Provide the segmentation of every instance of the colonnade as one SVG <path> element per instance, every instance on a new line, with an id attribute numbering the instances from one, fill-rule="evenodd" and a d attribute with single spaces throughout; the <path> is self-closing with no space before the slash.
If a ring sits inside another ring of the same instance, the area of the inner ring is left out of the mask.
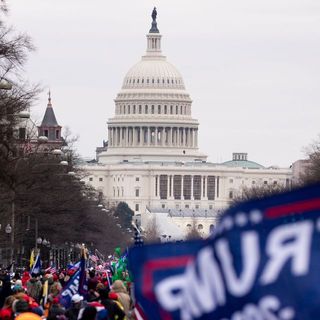
<path id="1" fill-rule="evenodd" d="M 109 147 L 128 147 L 151 146 L 181 147 L 187 147 L 194 148 L 198 147 L 198 128 L 182 127 L 176 127 L 140 126 L 129 126 L 127 127 L 109 126 L 108 133 Z"/>
<path id="2" fill-rule="evenodd" d="M 188 200 L 213 200 L 219 196 L 219 177 L 214 176 L 202 175 L 156 175 L 154 178 L 155 187 L 154 185 L 155 195 L 158 199 L 165 199 Z"/>

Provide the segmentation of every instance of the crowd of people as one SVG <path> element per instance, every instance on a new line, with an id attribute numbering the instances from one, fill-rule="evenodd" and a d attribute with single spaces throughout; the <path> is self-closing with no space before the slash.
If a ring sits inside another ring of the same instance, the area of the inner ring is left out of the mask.
<path id="1" fill-rule="evenodd" d="M 107 320 L 111 319 L 120 320 L 124 319 L 129 320 L 134 319 L 133 305 L 130 292 L 130 282 L 119 280 L 113 280 L 112 285 L 107 273 L 100 273 L 92 268 L 86 272 L 87 278 L 87 295 L 81 295 L 77 293 L 72 295 L 70 306 L 66 308 L 61 301 L 61 293 L 76 270 L 63 270 L 53 273 L 49 271 L 42 274 L 36 274 L 25 271 L 21 274 L 17 272 L 10 275 L 9 272 L 2 272 L 1 277 L 2 284 L 0 290 L 0 320 L 35 320 L 39 319 L 56 320 Z"/>

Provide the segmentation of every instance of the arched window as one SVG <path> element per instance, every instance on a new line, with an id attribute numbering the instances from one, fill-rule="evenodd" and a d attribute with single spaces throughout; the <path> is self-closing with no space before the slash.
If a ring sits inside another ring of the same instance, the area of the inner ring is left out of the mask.
<path id="1" fill-rule="evenodd" d="M 214 226 L 212 223 L 209 227 L 209 231 L 211 234 L 214 230 Z"/>
<path id="2" fill-rule="evenodd" d="M 171 104 L 170 109 L 170 114 L 173 114 L 173 106 Z"/>
<path id="3" fill-rule="evenodd" d="M 167 105 L 165 105 L 164 108 L 164 114 L 167 114 Z"/>
<path id="4" fill-rule="evenodd" d="M 147 84 L 149 84 L 149 79 L 147 79 Z"/>
<path id="5" fill-rule="evenodd" d="M 152 79 L 152 83 L 154 84 L 154 79 Z"/>
<path id="6" fill-rule="evenodd" d="M 183 108 L 184 107 L 180 106 L 180 114 L 183 114 Z"/>
<path id="7" fill-rule="evenodd" d="M 143 106 L 139 105 L 139 114 L 143 113 L 142 112 L 142 107 Z"/>
<path id="8" fill-rule="evenodd" d="M 145 105 L 145 114 L 148 114 L 148 105 Z"/>
<path id="9" fill-rule="evenodd" d="M 198 225 L 198 230 L 203 230 L 203 225 L 201 224 Z"/>
<path id="10" fill-rule="evenodd" d="M 157 79 L 157 83 L 159 84 L 160 83 L 160 79 Z"/>
<path id="11" fill-rule="evenodd" d="M 139 79 L 137 79 L 137 83 L 139 83 Z"/>
<path id="12" fill-rule="evenodd" d="M 161 105 L 158 105 L 158 114 L 161 114 Z"/>
<path id="13" fill-rule="evenodd" d="M 133 105 L 133 114 L 137 113 L 136 112 L 136 105 Z"/>
<path id="14" fill-rule="evenodd" d="M 191 224 L 187 224 L 187 228 L 191 228 L 192 227 Z"/>
<path id="15" fill-rule="evenodd" d="M 144 79 L 142 77 L 142 83 L 144 83 Z"/>
<path id="16" fill-rule="evenodd" d="M 168 78 L 167 81 L 168 85 L 170 82 Z"/>
<path id="17" fill-rule="evenodd" d="M 163 85 L 165 82 L 165 80 L 163 78 L 162 81 Z"/>
<path id="18" fill-rule="evenodd" d="M 176 106 L 176 114 L 178 114 L 178 106 Z"/>
<path id="19" fill-rule="evenodd" d="M 135 79 L 133 79 L 133 85 L 135 83 Z"/>
<path id="20" fill-rule="evenodd" d="M 126 106 L 124 104 L 123 109 L 123 114 L 126 114 Z"/>
<path id="21" fill-rule="evenodd" d="M 154 109 L 154 105 L 152 105 L 151 108 L 151 112 L 153 115 L 155 110 Z"/>

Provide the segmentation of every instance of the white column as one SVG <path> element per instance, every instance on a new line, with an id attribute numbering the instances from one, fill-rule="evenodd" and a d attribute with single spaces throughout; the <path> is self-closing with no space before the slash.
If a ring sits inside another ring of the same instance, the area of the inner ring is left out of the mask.
<path id="1" fill-rule="evenodd" d="M 156 139 L 154 141 L 156 142 L 153 144 L 157 145 L 158 143 L 158 127 L 155 127 L 154 138 Z"/>
<path id="2" fill-rule="evenodd" d="M 136 127 L 133 127 L 133 145 L 135 148 L 136 144 Z"/>
<path id="3" fill-rule="evenodd" d="M 195 132 L 195 147 L 198 147 L 198 129 L 196 129 Z"/>

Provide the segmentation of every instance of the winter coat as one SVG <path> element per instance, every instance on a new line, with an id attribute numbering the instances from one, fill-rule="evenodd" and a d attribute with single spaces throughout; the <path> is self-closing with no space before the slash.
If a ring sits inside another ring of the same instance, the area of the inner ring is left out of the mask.
<path id="1" fill-rule="evenodd" d="M 34 278 L 31 278 L 27 283 L 27 291 L 28 295 L 38 302 L 39 302 L 40 297 L 42 288 L 42 284 L 41 283 L 38 279 Z"/>

